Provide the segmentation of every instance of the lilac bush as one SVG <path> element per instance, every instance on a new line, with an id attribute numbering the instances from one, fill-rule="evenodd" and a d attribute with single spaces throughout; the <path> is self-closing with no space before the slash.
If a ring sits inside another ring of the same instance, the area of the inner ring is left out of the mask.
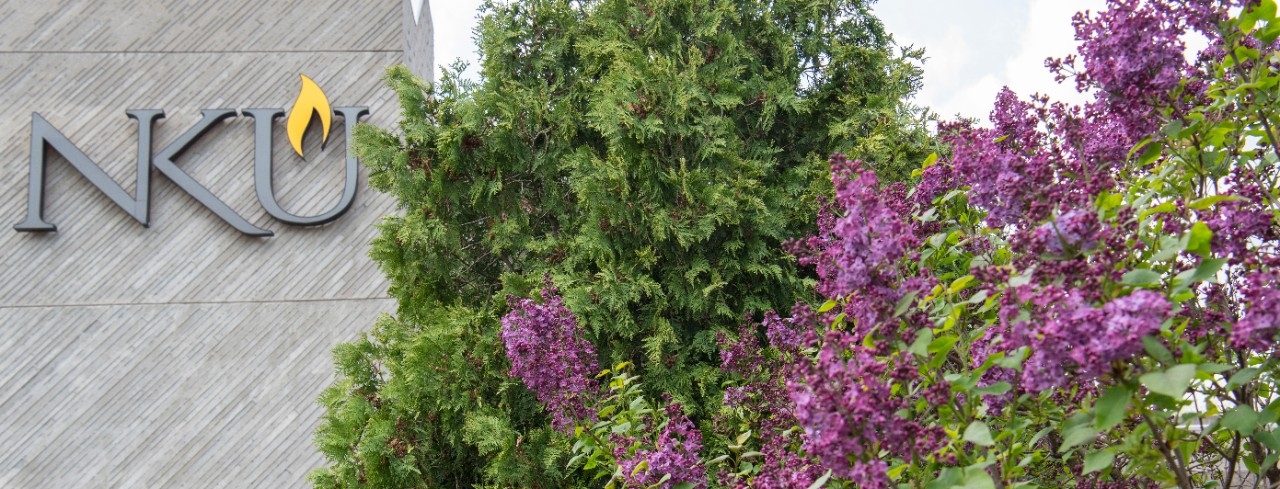
<path id="1" fill-rule="evenodd" d="M 654 408 L 626 370 L 613 369 L 610 383 L 593 391 L 584 358 L 571 315 L 550 295 L 541 306 L 514 301 L 508 347 L 512 370 L 565 426 L 576 424 L 573 466 L 608 472 L 611 487 L 1078 487 L 1083 488 L 1236 487 L 1248 481 L 1280 485 L 1280 343 L 1280 24 L 1275 1 L 1110 0 L 1105 11 L 1076 15 L 1077 54 L 1045 62 L 1051 71 L 1093 98 L 1078 106 L 1003 90 L 995 100 L 988 128 L 969 120 L 939 124 L 950 153 L 927 159 L 908 184 L 884 185 L 865 164 L 835 154 L 830 160 L 833 196 L 818 216 L 817 233 L 785 244 L 801 266 L 812 267 L 821 304 L 797 304 L 786 318 L 774 311 L 718 336 L 725 391 L 721 408 L 699 432 L 674 401 Z M 1199 53 L 1186 52 L 1189 33 L 1210 41 Z"/>

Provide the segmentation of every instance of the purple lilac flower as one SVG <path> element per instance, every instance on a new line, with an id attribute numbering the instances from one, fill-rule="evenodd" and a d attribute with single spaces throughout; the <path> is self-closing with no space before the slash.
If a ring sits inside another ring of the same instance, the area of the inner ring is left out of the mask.
<path id="1" fill-rule="evenodd" d="M 793 310 L 793 318 L 785 319 L 780 318 L 776 312 L 770 311 L 765 314 L 762 323 L 765 327 L 766 336 L 771 346 L 780 350 L 789 351 L 794 351 L 805 343 L 806 338 L 804 332 L 807 328 L 803 318 L 807 317 L 808 306 L 799 302 Z M 793 319 L 799 315 L 802 319 Z"/>
<path id="2" fill-rule="evenodd" d="M 1242 319 L 1235 324 L 1231 332 L 1231 344 L 1237 348 L 1246 348 L 1258 351 L 1267 351 L 1275 345 L 1277 332 L 1280 331 L 1280 291 L 1277 287 L 1280 283 L 1280 278 L 1274 273 L 1257 272 L 1252 274 L 1247 278 L 1242 292 L 1247 303 Z"/>
<path id="3" fill-rule="evenodd" d="M 1037 228 L 1033 233 L 1034 239 L 1042 246 L 1042 250 L 1055 255 L 1062 256 L 1090 250 L 1096 246 L 1098 241 L 1099 227 L 1095 214 L 1091 211 L 1079 210 L 1072 210 L 1060 216 L 1056 219 Z"/>
<path id="4" fill-rule="evenodd" d="M 553 419 L 553 426 L 560 431 L 571 431 L 576 420 L 588 419 L 594 414 L 590 405 L 599 391 L 593 376 L 599 370 L 594 346 L 581 336 L 575 316 L 564 304 L 556 289 L 548 282 L 542 293 L 542 305 L 528 299 L 508 297 L 511 311 L 503 317 L 500 336 L 511 364 L 510 375 L 521 380 L 547 408 Z"/>
<path id="5" fill-rule="evenodd" d="M 840 215 L 834 215 L 829 205 L 819 217 L 819 233 L 803 240 L 788 243 L 788 250 L 798 256 L 802 265 L 815 265 L 819 278 L 816 290 L 825 297 L 846 300 L 844 313 L 858 335 L 864 335 L 888 318 L 895 304 L 901 296 L 899 264 L 919 243 L 904 215 L 907 206 L 904 193 L 899 188 L 880 189 L 875 173 L 864 169 L 861 161 L 852 161 L 836 153 L 830 160 L 836 195 L 834 204 Z"/>
<path id="6" fill-rule="evenodd" d="M 807 487 L 827 470 L 815 461 L 792 448 L 805 440 L 803 433 L 790 429 L 798 425 L 782 374 L 788 366 L 766 356 L 756 337 L 754 325 L 744 324 L 733 342 L 727 335 L 720 335 L 722 370 L 726 373 L 739 378 L 738 385 L 726 389 L 724 400 L 725 405 L 758 415 L 752 429 L 763 445 L 758 450 L 763 454 L 759 461 L 760 470 L 750 482 L 750 487 L 765 489 L 786 489 L 794 487 Z M 794 352 L 803 344 L 810 344 L 814 339 L 812 329 L 814 319 L 812 310 L 801 302 L 793 309 L 791 318 L 783 319 L 771 311 L 765 315 L 766 334 L 773 347 L 783 351 Z M 729 485 L 735 477 L 723 472 L 720 476 L 723 485 Z"/>
<path id="7" fill-rule="evenodd" d="M 1215 213 L 1205 222 L 1213 232 L 1212 244 L 1215 255 L 1226 257 L 1232 264 L 1239 264 L 1249 256 L 1249 243 L 1254 240 L 1260 240 L 1274 242 L 1280 239 L 1272 214 L 1265 204 L 1268 198 L 1267 191 L 1255 182 L 1255 174 L 1246 170 L 1236 169 L 1228 178 L 1226 182 L 1230 193 L 1240 200 L 1223 201 L 1215 206 Z"/>
<path id="8" fill-rule="evenodd" d="M 1171 308 L 1171 304 L 1163 295 L 1147 290 L 1137 290 L 1127 296 L 1116 299 L 1106 304 L 1103 308 L 1104 318 L 1101 330 L 1090 341 L 1089 346 L 1095 351 L 1099 361 L 1106 364 L 1119 360 L 1127 359 L 1143 351 L 1142 336 L 1156 334 Z"/>
<path id="9" fill-rule="evenodd" d="M 1001 351 L 1000 343 L 1004 332 L 1002 328 L 998 326 L 988 329 L 981 337 L 976 339 L 970 347 L 970 351 L 972 359 L 971 366 L 977 368 L 985 364 L 991 355 Z M 1011 385 L 1015 384 L 1017 371 L 997 365 L 991 365 L 978 382 L 978 387 L 988 387 L 1001 382 L 1007 382 Z M 1014 392 L 1011 390 L 1002 394 L 987 394 L 982 396 L 992 412 L 997 415 L 1002 412 L 1003 407 L 1014 398 Z M 934 392 L 926 394 L 939 398 L 941 393 Z"/>
<path id="10" fill-rule="evenodd" d="M 668 488 L 686 482 L 693 483 L 695 488 L 706 488 L 705 468 L 702 464 L 698 454 L 701 449 L 701 434 L 683 412 L 679 403 L 671 403 L 664 409 L 668 420 L 657 440 L 652 448 L 640 448 L 633 454 L 628 454 L 628 447 L 634 443 L 618 443 L 615 449 L 615 456 L 626 487 L 648 487 L 658 483 L 663 477 L 670 475 L 669 479 L 659 487 Z M 643 462 L 647 462 L 644 468 L 637 470 Z"/>
<path id="11" fill-rule="evenodd" d="M 795 416 L 805 431 L 804 450 L 815 456 L 837 476 L 851 479 L 861 487 L 888 487 L 889 481 L 878 452 L 884 450 L 904 458 L 931 454 L 945 445 L 945 433 L 937 426 L 926 427 L 913 420 L 900 417 L 897 412 L 908 407 L 905 399 L 892 393 L 891 384 L 881 379 L 890 370 L 866 348 L 857 343 L 852 335 L 839 331 L 832 331 L 827 334 L 816 364 L 804 363 L 793 366 L 794 372 L 787 384 L 791 400 L 795 403 Z"/>
<path id="12" fill-rule="evenodd" d="M 912 200 L 919 208 L 929 208 L 932 204 L 933 200 L 956 188 L 957 186 L 956 176 L 951 165 L 941 161 L 923 170 L 919 181 L 913 189 Z"/>
<path id="13" fill-rule="evenodd" d="M 1004 346 L 1010 350 L 1024 345 L 1031 347 L 1031 353 L 1024 365 L 1022 384 L 1027 391 L 1038 392 L 1097 377 L 1106 373 L 1112 362 L 1129 358 L 1142 351 L 1141 337 L 1157 332 L 1172 307 L 1164 296 L 1150 291 L 1141 290 L 1114 300 L 1100 308 L 1090 305 L 1078 290 L 1051 286 L 1029 293 L 1030 315 L 1025 320 L 1015 321 L 1007 327 L 1009 334 Z M 1007 310 L 1002 314 L 1006 319 L 1013 315 Z"/>

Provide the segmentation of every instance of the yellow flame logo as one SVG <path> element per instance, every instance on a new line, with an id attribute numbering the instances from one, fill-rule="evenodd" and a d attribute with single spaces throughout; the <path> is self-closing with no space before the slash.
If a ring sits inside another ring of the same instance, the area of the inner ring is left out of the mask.
<path id="1" fill-rule="evenodd" d="M 305 131 L 310 123 L 313 113 L 318 114 L 322 125 L 322 145 L 328 141 L 332 119 L 332 110 L 328 98 L 316 83 L 305 75 L 300 75 L 302 87 L 290 111 L 286 124 L 288 138 L 294 150 L 299 156 L 303 156 L 302 142 Z"/>

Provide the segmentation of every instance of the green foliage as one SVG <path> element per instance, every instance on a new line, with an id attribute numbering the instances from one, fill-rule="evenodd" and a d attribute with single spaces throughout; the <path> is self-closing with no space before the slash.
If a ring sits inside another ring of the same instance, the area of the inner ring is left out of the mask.
<path id="1" fill-rule="evenodd" d="M 812 293 L 780 243 L 811 231 L 820 196 L 830 191 L 823 157 L 836 150 L 881 163 L 880 175 L 900 180 L 935 144 L 902 98 L 918 87 L 919 70 L 891 47 L 890 39 L 863 0 L 712 1 L 708 0 L 598 1 L 488 2 L 478 33 L 482 57 L 481 82 L 472 83 L 447 70 L 440 84 L 426 84 L 400 66 L 388 70 L 387 82 L 400 98 L 399 131 L 360 126 L 353 146 L 370 170 L 371 185 L 396 197 L 402 213 L 383 218 L 371 254 L 387 275 L 399 305 L 395 317 L 383 317 L 368 335 L 336 349 L 339 379 L 320 398 L 327 411 L 316 440 L 329 465 L 311 475 L 317 487 L 559 487 L 580 485 L 564 470 L 571 451 L 568 437 L 553 431 L 533 396 L 509 375 L 498 333 L 508 294 L 525 296 L 549 274 L 600 350 L 604 364 L 633 361 L 651 393 L 668 392 L 695 415 L 715 409 L 720 391 L 714 331 L 735 325 L 745 313 L 787 307 Z"/>

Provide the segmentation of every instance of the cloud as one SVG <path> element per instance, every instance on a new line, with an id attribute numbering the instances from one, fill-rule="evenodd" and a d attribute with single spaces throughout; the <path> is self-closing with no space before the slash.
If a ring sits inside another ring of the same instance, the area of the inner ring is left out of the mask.
<path id="1" fill-rule="evenodd" d="M 434 32 L 435 63 L 439 66 L 450 66 L 459 58 L 468 63 L 469 67 L 464 76 L 473 79 L 478 78 L 479 54 L 472 31 L 478 23 L 479 8 L 483 0 L 448 0 L 429 3 Z M 437 77 L 441 71 L 437 68 Z"/>
<path id="2" fill-rule="evenodd" d="M 957 114 L 986 121 L 996 94 L 1006 85 L 1024 98 L 1036 92 L 1046 94 L 1057 100 L 1080 103 L 1085 97 L 1075 92 L 1073 83 L 1058 84 L 1043 63 L 1047 57 L 1061 57 L 1075 52 L 1074 32 L 1070 20 L 1077 11 L 1102 9 L 1106 0 L 978 0 L 959 2 L 952 0 L 915 0 L 908 2 L 885 2 L 877 5 L 876 12 L 901 44 L 914 44 L 926 48 L 924 87 L 915 102 L 930 107 L 943 118 L 952 118 Z"/>
<path id="3" fill-rule="evenodd" d="M 885 24 L 900 45 L 910 44 L 925 48 L 924 85 L 914 102 L 927 106 L 948 119 L 958 114 L 973 117 L 986 115 L 995 93 L 1004 83 L 1003 72 L 1006 60 L 1015 54 L 1020 40 L 1027 33 L 1028 1 L 990 0 L 914 0 L 907 2 L 885 2 L 877 4 L 874 12 Z"/>
<path id="4" fill-rule="evenodd" d="M 1043 63 L 1046 57 L 1060 57 L 1075 52 L 1074 32 L 1071 26 L 1071 15 L 1080 10 L 1098 10 L 1105 6 L 1105 0 L 913 0 L 877 3 L 874 10 L 900 45 L 915 45 L 926 49 L 924 88 L 916 97 L 916 102 L 930 107 L 945 118 L 961 115 L 985 121 L 997 93 L 1006 84 L 1022 97 L 1043 92 L 1059 100 L 1078 102 L 1083 100 L 1070 82 L 1058 85 Z M 477 23 L 478 9 L 483 0 L 451 0 L 433 2 L 430 6 L 435 30 L 436 64 L 448 65 L 461 58 L 471 66 L 463 76 L 478 78 L 478 54 L 472 31 Z"/>
<path id="5" fill-rule="evenodd" d="M 1005 80 L 995 74 L 989 74 L 975 81 L 969 82 L 948 94 L 945 98 L 939 99 L 933 110 L 944 120 L 952 120 L 961 117 L 973 117 L 986 122 L 996 95 L 1005 84 Z"/>
<path id="6" fill-rule="evenodd" d="M 1076 103 L 1085 102 L 1085 97 L 1076 91 L 1073 81 L 1067 80 L 1060 84 L 1055 81 L 1052 74 L 1044 65 L 1045 59 L 1050 57 L 1059 58 L 1076 53 L 1076 44 L 1071 20 L 1076 12 L 1087 10 L 1097 11 L 1105 7 L 1105 0 L 1078 0 L 1069 2 L 1058 0 L 1032 0 L 1028 25 L 1019 43 L 1019 51 L 1004 64 L 1003 77 L 1007 85 L 1022 98 L 1037 93 L 1048 95 L 1055 100 Z"/>

